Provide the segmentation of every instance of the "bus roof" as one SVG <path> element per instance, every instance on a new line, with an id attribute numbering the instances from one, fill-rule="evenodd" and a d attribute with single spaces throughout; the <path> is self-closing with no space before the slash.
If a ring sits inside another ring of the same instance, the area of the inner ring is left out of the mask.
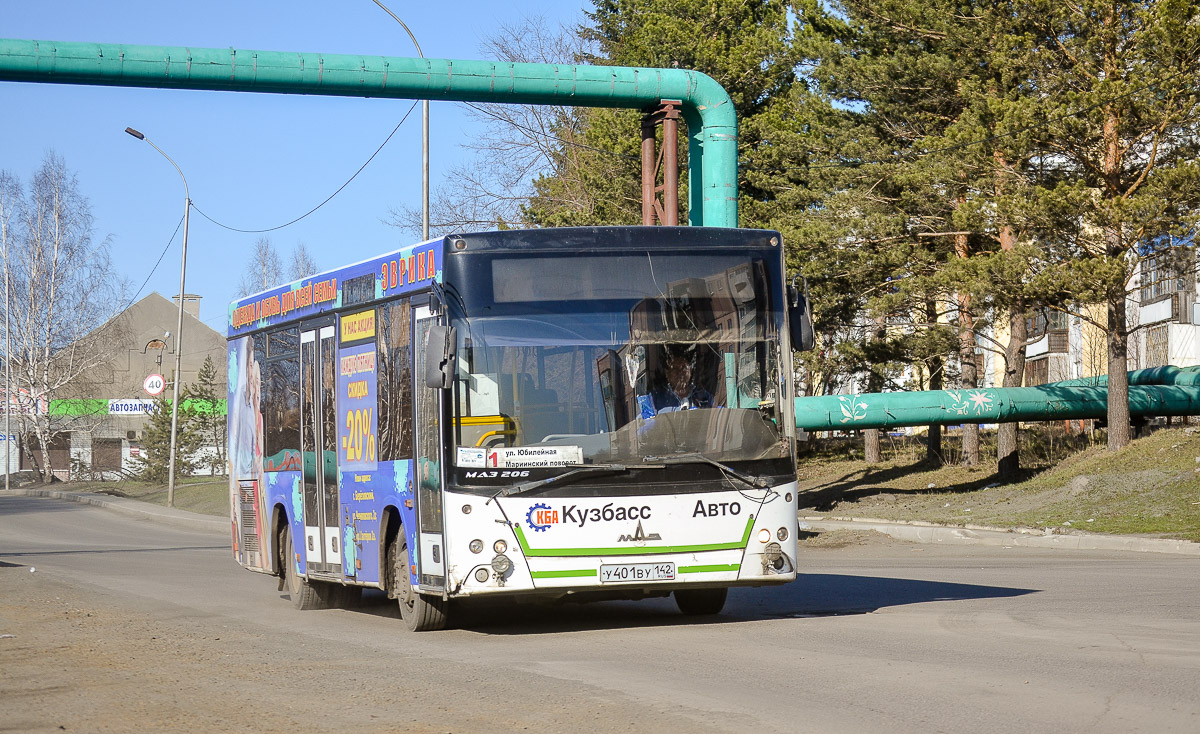
<path id="1" fill-rule="evenodd" d="M 226 336 L 233 338 L 256 331 L 362 303 L 428 289 L 433 281 L 441 282 L 444 252 L 502 250 L 516 252 L 550 251 L 591 252 L 638 249 L 696 250 L 776 248 L 781 245 L 780 234 L 776 231 L 701 227 L 615 226 L 508 230 L 455 234 L 414 244 L 401 249 L 277 286 L 237 300 L 230 304 Z"/>
<path id="2" fill-rule="evenodd" d="M 468 250 L 499 250 L 522 251 L 545 250 L 592 251 L 639 249 L 690 249 L 767 248 L 779 245 L 781 238 L 777 231 L 763 230 L 678 226 L 610 226 L 604 227 L 544 228 L 538 229 L 494 231 L 452 235 L 448 239 L 452 242 L 459 239 L 464 241 L 463 247 L 451 247 L 449 251 Z"/>
<path id="3" fill-rule="evenodd" d="M 267 289 L 234 301 L 230 304 L 227 323 L 227 337 L 233 338 L 266 328 L 373 300 L 427 289 L 433 281 L 441 279 L 443 238 L 437 238 Z"/>

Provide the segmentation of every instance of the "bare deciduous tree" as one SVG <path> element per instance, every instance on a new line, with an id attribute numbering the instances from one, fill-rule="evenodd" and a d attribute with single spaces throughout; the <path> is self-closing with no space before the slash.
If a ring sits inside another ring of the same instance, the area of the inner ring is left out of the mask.
<path id="1" fill-rule="evenodd" d="M 270 238 L 264 236 L 257 239 L 253 247 L 249 261 L 239 284 L 239 296 L 245 296 L 262 291 L 275 285 L 282 279 L 283 269 L 282 261 Z"/>
<path id="2" fill-rule="evenodd" d="M 430 232 L 435 236 L 453 232 L 529 225 L 521 209 L 534 193 L 533 183 L 539 174 L 552 170 L 565 181 L 581 181 L 582 177 L 570 175 L 570 167 L 579 161 L 571 154 L 582 130 L 581 119 L 590 112 L 582 108 L 541 105 L 467 105 L 469 115 L 485 124 L 484 134 L 462 146 L 476 154 L 472 162 L 451 168 L 444 179 L 448 182 L 435 188 L 430 208 Z M 586 46 L 574 30 L 564 26 L 550 27 L 543 17 L 531 17 L 515 25 L 502 25 L 481 47 L 484 56 L 507 62 L 563 64 L 579 63 Z M 401 206 L 392 210 L 389 223 L 417 237 L 421 233 L 422 214 L 420 206 Z M 587 193 L 582 186 L 569 195 L 582 200 L 574 203 L 582 209 L 587 209 Z"/>
<path id="3" fill-rule="evenodd" d="M 111 339 L 89 338 L 92 333 L 116 315 L 122 302 L 124 283 L 115 276 L 108 255 L 108 241 L 93 242 L 91 206 L 61 157 L 49 152 L 26 190 L 16 177 L 4 173 L 0 193 L 5 278 L 12 298 L 6 299 L 12 351 L 7 355 L 14 375 L 10 389 L 17 394 L 24 448 L 27 458 L 41 469 L 43 481 L 51 481 L 50 448 L 64 436 L 75 431 L 91 431 L 107 417 L 82 410 L 53 410 L 54 401 L 77 401 L 92 397 L 91 380 L 111 355 Z"/>
<path id="4" fill-rule="evenodd" d="M 315 274 L 319 272 L 319 268 L 304 242 L 300 242 L 293 248 L 288 270 L 288 277 L 292 280 L 298 280 Z"/>
<path id="5" fill-rule="evenodd" d="M 257 239 L 251 251 L 250 257 L 239 284 L 239 298 L 274 287 L 287 280 L 298 280 L 319 273 L 319 268 L 304 242 L 300 242 L 293 248 L 285 270 L 282 258 L 268 236 L 262 236 Z"/>

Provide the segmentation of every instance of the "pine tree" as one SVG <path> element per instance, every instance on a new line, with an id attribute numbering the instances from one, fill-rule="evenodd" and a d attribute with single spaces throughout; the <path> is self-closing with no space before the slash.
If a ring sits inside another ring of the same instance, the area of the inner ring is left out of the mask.
<path id="1" fill-rule="evenodd" d="M 768 220 L 794 244 L 789 254 L 812 281 L 823 282 L 827 297 L 814 304 L 814 313 L 829 309 L 844 328 L 827 330 L 826 351 L 856 357 L 856 363 L 828 363 L 820 368 L 864 376 L 868 391 L 885 385 L 936 390 L 949 382 L 947 353 L 958 350 L 955 332 L 946 319 L 956 308 L 939 275 L 956 252 L 956 210 L 965 199 L 963 172 L 952 159 L 925 155 L 935 140 L 963 114 L 963 103 L 957 92 L 963 79 L 970 74 L 972 60 L 953 31 L 953 14 L 945 2 L 812 2 L 796 4 L 807 23 L 798 42 L 804 54 L 811 86 L 828 107 L 809 128 L 794 127 L 779 140 L 780 163 L 808 169 L 795 174 L 803 197 L 815 197 L 815 202 L 798 201 L 794 192 L 783 191 Z M 928 456 L 941 460 L 940 429 L 931 426 Z M 895 383 L 897 365 L 909 366 L 908 385 Z"/>
<path id="2" fill-rule="evenodd" d="M 798 59 L 792 47 L 794 20 L 788 15 L 788 3 L 777 0 L 714 0 L 702 3 L 685 0 L 595 0 L 588 24 L 581 29 L 583 40 L 595 50 L 583 60 L 591 64 L 690 69 L 710 75 L 729 92 L 740 120 L 739 149 L 744 153 L 757 146 L 756 129 L 750 121 L 767 110 L 773 98 L 787 94 L 796 81 L 795 68 Z M 640 112 L 636 110 L 581 109 L 562 122 L 564 143 L 554 152 L 551 172 L 535 180 L 535 193 L 522 212 L 531 223 L 544 226 L 583 224 L 634 224 L 641 221 L 640 151 Z M 679 158 L 681 169 L 687 165 L 687 131 L 681 128 Z M 741 180 L 743 198 L 756 198 L 755 180 Z M 684 190 L 680 192 L 681 207 L 689 200 Z"/>
<path id="3" fill-rule="evenodd" d="M 1130 327 L 1123 308 L 1136 263 L 1191 227 L 1200 206 L 1199 95 L 1192 80 L 1200 69 L 1200 6 L 1186 0 L 1091 0 L 1065 5 L 1044 0 L 992 3 L 975 0 L 751 0 L 597 0 L 582 33 L 593 49 L 592 63 L 691 68 L 707 73 L 728 89 L 739 113 L 740 224 L 783 231 L 789 270 L 808 277 L 819 350 L 804 357 L 809 392 L 844 390 L 846 375 L 856 374 L 872 388 L 894 386 L 907 365 L 917 388 L 952 384 L 975 385 L 974 353 L 989 325 L 1009 322 L 1009 344 L 990 343 L 1005 359 L 1004 386 L 1020 386 L 1024 374 L 1025 319 L 1032 309 L 1090 301 L 1106 303 L 1110 361 L 1110 448 L 1128 439 L 1126 352 Z M 570 110 L 554 123 L 562 141 L 523 212 L 529 222 L 543 225 L 633 223 L 640 220 L 638 111 Z M 1016 469 L 1016 426 L 1001 428 L 1000 468 Z M 972 462 L 976 451 L 964 438 L 964 455 Z"/>
<path id="4" fill-rule="evenodd" d="M 808 153 L 814 169 L 809 188 L 825 194 L 820 204 L 792 215 L 825 253 L 854 242 L 862 264 L 840 270 L 856 274 L 861 283 L 839 283 L 842 293 L 860 293 L 858 313 L 891 312 L 893 321 L 912 314 L 910 351 L 897 353 L 930 377 L 920 388 L 952 383 L 956 364 L 960 386 L 975 387 L 975 349 L 992 318 L 1000 317 L 1011 323 L 1004 385 L 1020 386 L 1023 373 L 1025 313 L 1037 298 L 1062 297 L 1038 285 L 1034 266 L 1047 260 L 1033 234 L 1046 219 L 1037 203 L 1050 183 L 1029 174 L 1037 156 L 1028 82 L 1032 72 L 1029 21 L 1006 4 L 852 0 L 831 4 L 812 1 L 802 4 L 809 31 L 801 41 L 818 91 L 845 110 L 843 128 L 809 132 L 808 139 L 829 143 Z M 1016 425 L 1001 427 L 1001 468 L 1016 469 Z M 975 431 L 964 430 L 963 453 L 966 464 L 979 460 Z M 880 281 L 887 277 L 898 282 L 880 296 Z M 820 269 L 820 249 L 807 258 Z M 935 436 L 931 431 L 930 455 L 937 455 Z M 875 279 L 861 282 L 863 273 L 880 273 Z"/>
<path id="5" fill-rule="evenodd" d="M 136 459 L 139 465 L 138 473 L 141 480 L 157 483 L 167 483 L 169 474 L 170 442 L 172 416 L 171 403 L 164 393 L 155 399 L 148 424 L 143 431 L 140 454 Z M 189 476 L 196 470 L 204 441 L 196 425 L 196 414 L 184 409 L 182 400 L 177 416 L 175 477 Z"/>
<path id="6" fill-rule="evenodd" d="M 186 387 L 181 407 L 187 411 L 203 446 L 210 449 L 205 462 L 210 468 L 214 475 L 226 473 L 226 436 L 227 426 L 225 413 L 220 408 L 226 393 L 225 387 L 218 382 L 218 373 L 212 358 L 208 355 L 198 372 L 196 382 Z"/>
<path id="7" fill-rule="evenodd" d="M 1107 333 L 1108 369 L 1108 449 L 1117 451 L 1131 441 L 1127 381 L 1129 336 L 1136 328 L 1125 311 L 1131 280 L 1140 260 L 1158 253 L 1173 236 L 1191 236 L 1200 206 L 1200 141 L 1195 134 L 1200 120 L 1200 92 L 1195 81 L 1200 72 L 1200 5 L 1188 0 L 1082 0 L 1072 3 L 1032 0 L 1015 4 L 1015 11 L 1034 23 L 1033 70 L 1027 88 L 1037 90 L 1041 164 L 1055 184 L 1042 203 L 1050 224 L 1037 233 L 1054 247 L 1057 272 L 1046 280 L 1049 290 L 1106 306 L 1105 323 L 1092 322 Z"/>

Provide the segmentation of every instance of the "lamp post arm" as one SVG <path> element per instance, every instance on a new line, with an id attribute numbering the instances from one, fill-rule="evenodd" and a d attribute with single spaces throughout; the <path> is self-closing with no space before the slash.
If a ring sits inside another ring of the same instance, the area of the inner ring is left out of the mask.
<path id="1" fill-rule="evenodd" d="M 425 98 L 422 102 L 422 240 L 428 240 L 430 236 L 429 157 L 429 118 L 430 102 Z M 415 36 L 406 24 L 383 3 L 379 0 L 373 0 L 375 4 L 402 26 L 415 47 L 419 57 L 424 59 L 424 55 Z"/>
<path id="2" fill-rule="evenodd" d="M 149 138 L 142 139 L 151 146 L 170 162 L 182 179 L 185 190 L 185 198 L 190 209 L 190 194 L 187 180 L 182 171 L 172 158 Z M 186 229 L 185 234 L 186 237 Z"/>
<path id="3" fill-rule="evenodd" d="M 417 51 L 419 57 L 424 58 L 423 53 L 417 40 L 414 35 L 405 23 L 389 9 L 379 0 L 374 0 L 375 4 L 377 5 L 401 25 L 408 35 Z"/>

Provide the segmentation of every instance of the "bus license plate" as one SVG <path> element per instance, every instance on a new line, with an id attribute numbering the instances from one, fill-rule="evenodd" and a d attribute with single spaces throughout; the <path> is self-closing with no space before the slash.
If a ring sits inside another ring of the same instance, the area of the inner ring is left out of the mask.
<path id="1" fill-rule="evenodd" d="M 616 582 L 668 581 L 676 579 L 676 568 L 673 562 L 663 563 L 643 563 L 600 565 L 600 579 L 601 583 Z"/>

